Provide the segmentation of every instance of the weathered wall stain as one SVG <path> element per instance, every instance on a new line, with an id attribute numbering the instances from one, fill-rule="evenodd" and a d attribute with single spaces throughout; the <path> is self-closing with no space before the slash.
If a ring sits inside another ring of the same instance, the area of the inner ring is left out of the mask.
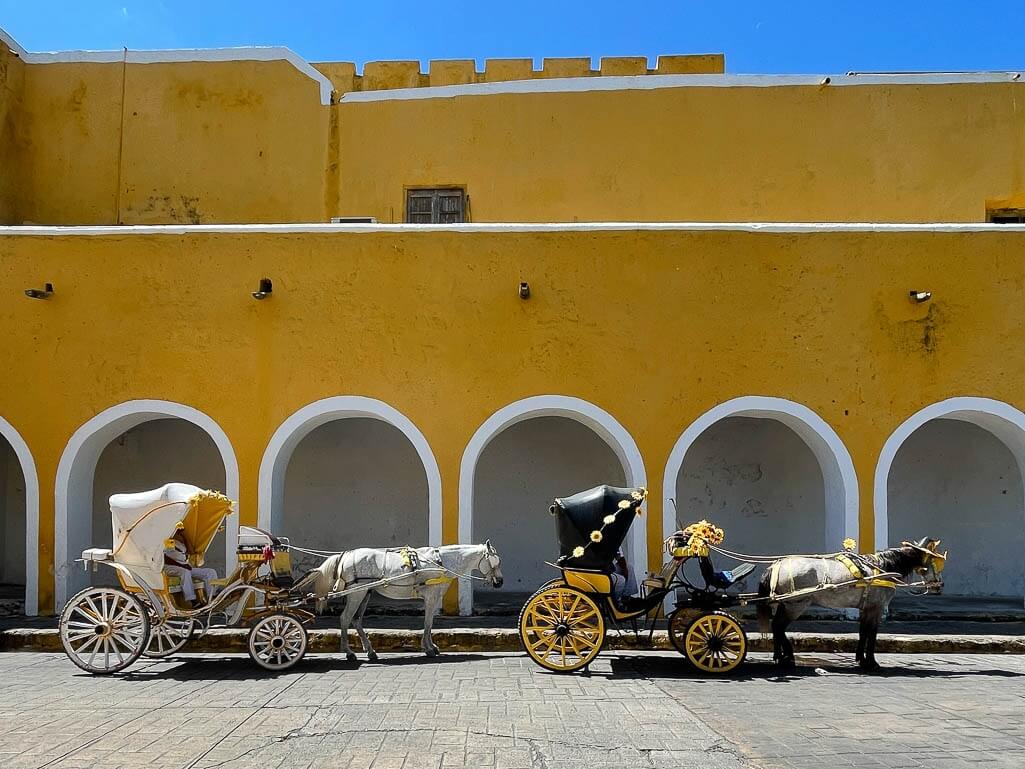
<path id="1" fill-rule="evenodd" d="M 227 108 L 242 108 L 263 106 L 264 98 L 260 92 L 252 88 L 240 88 L 236 90 L 227 92 L 212 89 L 201 81 L 180 82 L 174 90 L 176 99 L 174 103 L 179 106 L 201 109 L 214 107 Z"/>
<path id="2" fill-rule="evenodd" d="M 877 312 L 882 328 L 898 351 L 908 355 L 930 355 L 936 352 L 942 339 L 946 319 L 942 302 L 933 299 L 928 302 L 927 309 L 915 308 L 921 316 L 905 319 L 893 319 L 883 309 L 881 303 L 876 304 Z"/>
<path id="3" fill-rule="evenodd" d="M 146 198 L 142 206 L 137 209 L 129 207 L 125 212 L 127 218 L 132 219 L 138 218 L 146 221 L 161 220 L 165 219 L 176 223 L 199 224 L 203 221 L 198 208 L 199 198 L 180 195 L 173 197 L 169 195 L 158 196 L 152 195 Z"/>

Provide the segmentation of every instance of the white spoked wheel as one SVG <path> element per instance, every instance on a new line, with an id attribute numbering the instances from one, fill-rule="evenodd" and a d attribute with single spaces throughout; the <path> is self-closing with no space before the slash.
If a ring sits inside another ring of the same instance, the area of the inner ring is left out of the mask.
<path id="1" fill-rule="evenodd" d="M 254 622 L 248 636 L 248 648 L 250 656 L 259 666 L 272 671 L 282 671 L 291 667 L 301 660 L 307 649 L 308 638 L 306 629 L 300 620 L 291 614 L 283 613 L 275 613 L 260 618 Z"/>
<path id="2" fill-rule="evenodd" d="M 147 610 L 137 598 L 120 589 L 105 587 L 96 587 L 84 590 L 70 599 L 61 614 L 59 628 L 61 642 L 68 657 L 80 668 L 90 673 L 99 675 L 115 673 L 126 668 L 136 660 L 146 648 L 149 638 L 149 619 Z"/>
<path id="3" fill-rule="evenodd" d="M 149 642 L 142 656 L 149 658 L 163 658 L 171 655 L 183 648 L 190 639 L 197 624 L 193 618 L 169 617 L 165 616 L 162 620 L 151 619 L 150 635 Z"/>

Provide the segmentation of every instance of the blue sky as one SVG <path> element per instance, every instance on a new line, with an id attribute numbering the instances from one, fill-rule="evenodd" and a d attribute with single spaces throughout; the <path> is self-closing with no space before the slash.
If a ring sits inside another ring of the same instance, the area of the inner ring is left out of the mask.
<path id="1" fill-rule="evenodd" d="M 844 2 L 651 1 L 647 2 L 566 1 L 497 3 L 481 0 L 466 2 L 414 2 L 410 0 L 292 0 L 286 2 L 263 0 L 0 0 L 0 25 L 28 50 L 182 48 L 257 45 L 285 45 L 310 61 L 357 61 L 400 59 L 519 57 L 629 55 L 669 53 L 725 52 L 729 73 L 830 73 L 862 71 L 1025 69 L 1025 0 L 994 5 L 973 0 L 925 2 L 907 0 Z"/>

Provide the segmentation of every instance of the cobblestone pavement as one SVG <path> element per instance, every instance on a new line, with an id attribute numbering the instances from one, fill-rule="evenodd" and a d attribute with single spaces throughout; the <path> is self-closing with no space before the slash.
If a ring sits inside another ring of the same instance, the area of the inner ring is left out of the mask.
<path id="1" fill-rule="evenodd" d="M 547 674 L 519 655 L 448 654 L 435 661 L 412 655 L 383 655 L 380 663 L 349 664 L 338 656 L 312 655 L 290 673 L 267 676 L 243 656 L 190 655 L 163 662 L 138 662 L 129 672 L 105 679 L 82 675 L 62 654 L 0 654 L 0 766 L 4 769 L 140 769 L 200 769 L 254 767 L 262 769 L 410 768 L 699 767 L 703 769 L 850 766 L 885 767 L 1025 766 L 1025 656 L 881 656 L 894 669 L 876 677 L 856 674 L 848 656 L 803 657 L 798 674 L 780 678 L 762 655 L 755 655 L 733 679 L 706 679 L 689 674 L 682 660 L 667 654 L 604 654 L 586 675 Z"/>

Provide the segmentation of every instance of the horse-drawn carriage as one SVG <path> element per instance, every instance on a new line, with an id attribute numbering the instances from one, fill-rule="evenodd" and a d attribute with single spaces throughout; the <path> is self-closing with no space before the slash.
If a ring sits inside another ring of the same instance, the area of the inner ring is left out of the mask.
<path id="1" fill-rule="evenodd" d="M 925 538 L 872 554 L 855 554 L 853 540 L 846 541 L 842 552 L 805 556 L 751 556 L 720 549 L 725 532 L 707 521 L 690 524 L 666 539 L 663 546 L 668 558 L 660 572 L 644 579 L 639 596 L 617 595 L 614 559 L 646 497 L 646 490 L 601 486 L 572 496 L 556 499 L 549 511 L 556 517 L 560 556 L 556 564 L 562 576 L 545 584 L 528 599 L 519 616 L 519 632 L 523 648 L 536 663 L 555 672 L 572 672 L 586 667 L 596 658 L 604 643 L 608 623 L 630 622 L 636 633 L 640 618 L 648 618 L 649 638 L 663 601 L 675 595 L 675 606 L 667 618 L 668 639 L 697 671 L 719 675 L 736 669 L 747 657 L 747 637 L 738 619 L 726 610 L 737 605 L 756 605 L 761 626 L 773 633 L 775 660 L 787 668 L 794 664 L 793 648 L 785 634 L 786 627 L 812 603 L 835 608 L 859 608 L 860 629 L 857 659 L 865 670 L 878 668 L 874 658 L 876 633 L 884 611 L 898 588 L 920 588 L 927 592 L 940 592 L 946 553 L 939 553 L 939 540 Z M 757 592 L 731 593 L 728 589 L 756 568 L 755 563 L 766 564 Z M 742 563 L 731 571 L 715 571 L 710 556 L 713 551 Z M 696 584 L 684 573 L 684 564 L 696 559 L 702 584 Z M 920 575 L 921 582 L 908 582 L 910 574 Z"/>
<path id="2" fill-rule="evenodd" d="M 647 494 L 646 490 L 601 486 L 572 496 L 556 499 L 549 511 L 556 517 L 560 556 L 555 566 L 561 570 L 561 578 L 546 583 L 529 598 L 519 616 L 519 634 L 526 653 L 541 666 L 557 672 L 571 672 L 586 667 L 597 656 L 605 640 L 607 624 L 634 623 L 648 616 L 652 623 L 665 598 L 679 590 L 685 594 L 668 617 L 670 642 L 695 668 L 708 673 L 727 673 L 742 663 L 747 653 L 747 638 L 738 620 L 725 610 L 741 599 L 725 590 L 754 568 L 749 564 L 730 573 L 713 571 L 706 542 L 721 537 L 721 530 L 694 525 L 672 537 L 664 543 L 670 557 L 660 572 L 643 580 L 640 596 L 617 597 L 614 585 L 617 577 L 612 564 Z M 685 561 L 698 557 L 705 585 L 695 585 L 680 572 Z"/>
<path id="3" fill-rule="evenodd" d="M 347 626 L 355 616 L 357 631 L 371 659 L 376 657 L 362 628 L 362 615 L 372 590 L 399 599 L 417 598 L 425 601 L 424 649 L 431 655 L 439 653 L 429 636 L 435 608 L 452 580 L 477 573 L 497 587 L 503 584 L 499 558 L 491 543 L 423 548 L 358 549 L 336 553 L 295 548 L 325 558 L 322 565 L 296 578 L 292 573 L 290 541 L 259 529 L 241 526 L 237 546 L 237 568 L 225 579 L 211 579 L 212 596 L 194 575 L 199 573 L 207 551 L 234 504 L 220 493 L 181 483 L 171 483 L 151 491 L 111 496 L 113 547 L 83 550 L 81 561 L 96 572 L 101 565 L 113 569 L 119 586 L 92 586 L 71 597 L 61 613 L 59 628 L 63 648 L 74 663 L 92 674 L 109 674 L 125 669 L 140 657 L 163 658 L 182 650 L 197 629 L 204 631 L 214 623 L 226 627 L 248 626 L 247 651 L 254 661 L 266 670 L 284 671 L 302 660 L 308 645 L 307 627 L 328 602 L 343 599 L 341 649 L 348 653 Z M 183 567 L 164 559 L 178 541 L 183 555 Z M 186 600 L 186 594 L 196 594 L 198 606 Z"/>
<path id="4" fill-rule="evenodd" d="M 112 548 L 90 548 L 81 553 L 86 569 L 113 568 L 119 586 L 92 586 L 71 597 L 61 613 L 59 629 L 64 650 L 76 665 L 93 674 L 110 674 L 127 668 L 141 656 L 161 659 L 183 649 L 198 627 L 204 631 L 220 616 L 222 626 L 248 625 L 247 650 L 257 665 L 274 672 L 289 669 L 305 656 L 308 643 L 307 627 L 327 602 L 343 599 L 341 650 L 354 658 L 346 638 L 352 619 L 369 658 L 376 657 L 361 623 L 371 590 L 395 598 L 425 601 L 424 653 L 439 654 L 430 637 L 434 611 L 454 578 L 476 578 L 502 586 L 499 554 L 490 543 L 429 548 L 358 549 L 340 552 L 303 550 L 326 558 L 322 565 L 297 579 L 292 575 L 289 541 L 253 527 L 240 527 L 236 567 L 227 578 L 208 583 L 218 593 L 204 595 L 197 606 L 185 598 L 197 590 L 192 578 L 234 504 L 225 495 L 174 482 L 150 492 L 114 495 L 110 500 L 113 534 Z M 614 560 L 646 496 L 645 489 L 602 486 L 554 501 L 550 509 L 557 521 L 560 578 L 544 584 L 525 602 L 517 624 L 524 649 L 537 664 L 556 672 L 572 672 L 590 665 L 604 644 L 608 624 L 630 623 L 636 633 L 639 619 L 648 618 L 649 637 L 664 600 L 677 599 L 667 623 L 670 643 L 700 672 L 729 673 L 744 661 L 749 644 L 739 621 L 726 610 L 737 605 L 756 604 L 765 628 L 771 620 L 777 661 L 792 666 L 794 654 L 784 630 L 811 603 L 861 609 L 858 659 L 865 668 L 875 668 L 874 647 L 879 621 L 897 587 L 921 586 L 937 592 L 946 555 L 938 551 L 939 540 L 925 539 L 873 554 L 854 554 L 852 541 L 844 552 L 809 556 L 745 556 L 720 549 L 724 531 L 704 521 L 683 528 L 663 543 L 668 557 L 660 572 L 644 578 L 638 596 L 618 588 Z M 767 564 L 757 593 L 733 593 L 727 589 L 756 567 L 748 562 L 731 571 L 714 571 L 711 552 Z M 185 564 L 176 569 L 164 560 L 179 541 Z M 694 584 L 682 567 L 695 558 L 703 584 Z M 923 576 L 918 584 L 905 581 L 912 572 Z"/>
<path id="5" fill-rule="evenodd" d="M 110 500 L 113 534 L 113 547 L 86 549 L 81 556 L 86 568 L 108 567 L 114 570 L 119 587 L 97 586 L 84 589 L 69 600 L 60 615 L 60 637 L 66 653 L 77 666 L 93 674 L 108 674 L 123 670 L 142 656 L 157 658 L 169 656 L 184 647 L 198 627 L 207 627 L 218 614 L 228 626 L 248 623 L 247 651 L 257 664 L 269 670 L 285 670 L 301 660 L 307 650 L 307 625 L 315 616 L 305 608 L 305 598 L 293 590 L 288 541 L 254 528 L 240 527 L 236 568 L 226 579 L 214 581 L 221 590 L 194 609 L 183 598 L 182 579 L 165 571 L 165 550 L 172 546 L 176 536 L 185 542 L 190 566 L 201 567 L 208 548 L 234 506 L 224 495 L 186 484 L 171 483 L 153 491 L 114 495 Z"/>

